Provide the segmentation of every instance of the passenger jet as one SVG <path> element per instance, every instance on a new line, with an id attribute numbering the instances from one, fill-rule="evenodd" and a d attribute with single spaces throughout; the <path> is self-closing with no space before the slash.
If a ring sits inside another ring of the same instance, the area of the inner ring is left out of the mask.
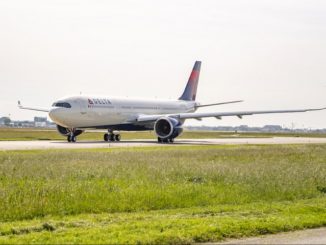
<path id="1" fill-rule="evenodd" d="M 158 142 L 171 143 L 182 133 L 183 129 L 182 127 L 186 119 L 194 119 L 201 120 L 202 118 L 213 117 L 217 119 L 229 116 L 235 116 L 240 117 L 257 114 L 286 113 L 304 112 L 322 110 L 326 108 L 312 109 L 282 110 L 260 111 L 213 112 L 206 112 L 202 113 L 196 112 L 197 109 L 203 107 L 242 102 L 240 101 L 233 101 L 202 105 L 196 101 L 196 95 L 200 72 L 201 65 L 201 61 L 196 61 L 183 93 L 178 100 L 151 100 L 139 99 L 119 98 L 108 96 L 92 96 L 82 95 L 66 97 L 55 101 L 50 109 L 43 109 L 39 108 L 25 107 L 18 101 L 19 108 L 23 109 L 47 112 L 49 116 L 57 126 L 58 132 L 67 137 L 67 142 L 76 142 L 76 137 L 85 131 L 85 129 L 107 129 L 109 132 L 104 134 L 104 141 L 120 141 L 121 137 L 117 131 L 135 131 L 154 130 L 157 136 Z"/>

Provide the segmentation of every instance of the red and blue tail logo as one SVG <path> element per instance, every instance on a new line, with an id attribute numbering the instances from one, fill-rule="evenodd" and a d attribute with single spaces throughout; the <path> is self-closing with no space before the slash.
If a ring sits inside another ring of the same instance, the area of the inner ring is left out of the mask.
<path id="1" fill-rule="evenodd" d="M 188 82 L 182 95 L 179 99 L 179 100 L 194 101 L 196 98 L 197 89 L 199 78 L 201 65 L 201 61 L 196 61 L 194 65 L 193 69 L 189 78 Z"/>

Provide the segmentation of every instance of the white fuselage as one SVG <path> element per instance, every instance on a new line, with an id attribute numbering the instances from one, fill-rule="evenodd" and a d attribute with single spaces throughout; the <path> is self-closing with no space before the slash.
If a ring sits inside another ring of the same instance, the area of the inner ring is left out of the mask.
<path id="1" fill-rule="evenodd" d="M 194 112 L 197 104 L 195 101 L 169 100 L 150 100 L 140 99 L 118 98 L 98 96 L 83 96 L 77 96 L 67 97 L 59 100 L 54 103 L 52 108 L 49 113 L 50 118 L 56 123 L 64 127 L 71 128 L 107 128 L 111 125 L 127 124 L 136 120 L 139 115 L 160 115 L 190 112 Z"/>

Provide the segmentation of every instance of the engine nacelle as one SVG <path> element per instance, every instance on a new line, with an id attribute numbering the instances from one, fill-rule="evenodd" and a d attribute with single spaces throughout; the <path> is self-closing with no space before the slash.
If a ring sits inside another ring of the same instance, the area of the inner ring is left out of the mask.
<path id="1" fill-rule="evenodd" d="M 182 133 L 183 129 L 181 126 L 182 125 L 181 122 L 174 118 L 168 117 L 162 117 L 157 120 L 154 125 L 154 129 L 157 136 L 163 139 L 171 138 L 175 138 L 179 136 Z"/>
<path id="2" fill-rule="evenodd" d="M 61 135 L 66 136 L 70 135 L 71 131 L 70 129 L 63 127 L 59 125 L 57 125 L 57 130 Z M 81 130 L 75 130 L 74 132 L 74 136 L 77 136 L 81 134 L 82 133 L 84 132 Z"/>

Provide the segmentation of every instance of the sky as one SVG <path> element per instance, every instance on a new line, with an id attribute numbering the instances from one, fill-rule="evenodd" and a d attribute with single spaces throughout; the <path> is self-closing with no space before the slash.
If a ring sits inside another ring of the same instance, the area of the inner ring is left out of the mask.
<path id="1" fill-rule="evenodd" d="M 203 104 L 242 99 L 244 103 L 199 109 L 201 112 L 210 111 L 228 111 L 290 109 L 326 107 L 326 1 L 322 0 L 196 0 L 167 0 L 163 1 L 141 0 L 122 0 L 118 1 L 100 0 L 85 1 L 81 0 L 0 0 L 0 116 L 9 116 L 13 119 L 31 119 L 35 116 L 47 116 L 43 113 L 17 109 L 17 100 L 21 100 L 25 106 L 34 106 L 49 108 L 55 100 L 66 95 L 79 94 L 95 94 L 113 96 L 176 99 L 182 93 L 195 60 L 202 60 L 201 74 L 197 92 L 197 100 Z M 187 125 L 228 125 L 232 126 L 246 124 L 250 126 L 262 126 L 268 124 L 276 124 L 288 127 L 304 128 L 326 128 L 326 111 L 308 113 L 250 116 L 242 118 L 205 119 L 199 122 L 194 120 L 187 121 Z"/>

